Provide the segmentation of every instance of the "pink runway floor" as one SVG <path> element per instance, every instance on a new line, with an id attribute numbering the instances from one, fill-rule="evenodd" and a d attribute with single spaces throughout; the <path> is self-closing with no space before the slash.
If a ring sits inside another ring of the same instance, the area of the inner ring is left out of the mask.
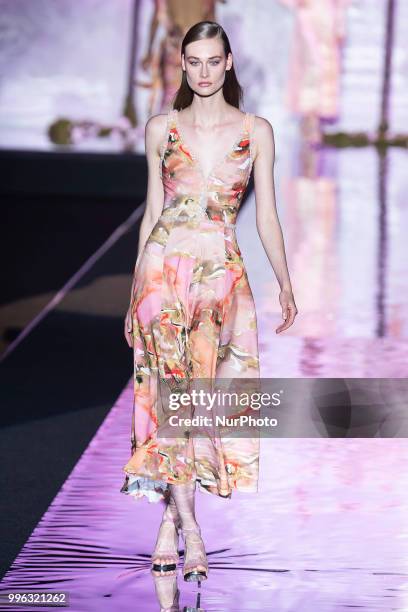
<path id="1" fill-rule="evenodd" d="M 208 611 L 234 611 L 265 610 L 307 612 L 348 610 L 351 606 L 369 610 L 405 610 L 408 569 L 408 474 L 406 468 L 406 439 L 310 439 L 262 439 L 261 476 L 258 494 L 235 494 L 230 501 L 197 492 L 197 517 L 202 527 L 210 564 L 209 579 L 201 585 L 201 609 Z M 76 612 L 99 611 L 116 609 L 148 612 L 160 609 L 149 563 L 163 506 L 134 499 L 119 492 L 123 477 L 120 467 L 127 461 L 132 390 L 129 382 L 85 452 L 2 581 L 0 590 L 48 590 L 69 592 L 71 609 Z M 179 565 L 178 584 L 181 591 L 180 610 L 196 603 L 197 586 L 184 583 Z M 28 610 L 14 605 L 13 610 Z"/>

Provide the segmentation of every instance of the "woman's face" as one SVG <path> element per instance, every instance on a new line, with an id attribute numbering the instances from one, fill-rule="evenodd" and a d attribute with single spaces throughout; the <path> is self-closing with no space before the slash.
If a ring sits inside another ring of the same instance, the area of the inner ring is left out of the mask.
<path id="1" fill-rule="evenodd" d="M 228 53 L 228 58 L 225 57 L 222 40 L 217 37 L 215 38 L 198 40 L 190 43 L 185 47 L 185 53 L 182 57 L 182 67 L 186 72 L 187 81 L 192 90 L 200 95 L 210 95 L 222 87 L 225 79 L 225 71 L 232 67 L 232 54 Z"/>

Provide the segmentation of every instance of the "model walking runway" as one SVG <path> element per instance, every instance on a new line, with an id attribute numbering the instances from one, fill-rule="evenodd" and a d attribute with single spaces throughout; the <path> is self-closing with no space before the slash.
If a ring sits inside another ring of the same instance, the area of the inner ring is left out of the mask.
<path id="1" fill-rule="evenodd" d="M 408 506 L 406 387 L 407 362 L 405 241 L 406 213 L 405 83 L 401 62 L 390 62 L 403 53 L 408 12 L 403 2 L 332 2 L 325 14 L 326 29 L 320 38 L 319 2 L 237 2 L 216 3 L 237 44 L 236 55 L 248 94 L 239 104 L 238 87 L 222 89 L 234 63 L 216 36 L 200 36 L 188 43 L 183 65 L 162 66 L 159 73 L 182 71 L 183 94 L 170 110 L 151 117 L 150 104 L 137 99 L 146 128 L 146 157 L 116 156 L 110 168 L 127 164 L 138 191 L 126 206 L 138 205 L 147 161 L 150 181 L 145 200 L 123 224 L 123 202 L 72 201 L 48 228 L 39 212 L 58 208 L 58 198 L 18 206 L 10 199 L 14 229 L 5 243 L 6 256 L 17 255 L 25 285 L 28 259 L 35 273 L 24 287 L 12 286 L 3 301 L 3 346 L 9 345 L 0 380 L 4 453 L 3 567 L 8 569 L 0 584 L 0 610 L 29 611 L 28 603 L 6 605 L 7 592 L 65 593 L 72 612 L 134 611 L 335 612 L 356 607 L 371 611 L 405 610 Z M 207 437 L 169 435 L 168 393 L 227 378 L 241 383 L 269 379 L 284 400 L 275 413 L 280 425 L 263 437 L 224 438 L 215 427 Z M 99 108 L 94 107 L 96 87 L 75 92 L 75 83 L 88 82 L 95 69 L 71 75 L 74 59 L 81 67 L 86 54 L 79 44 L 62 57 L 70 71 L 55 79 L 55 29 L 48 24 L 32 38 L 51 80 L 33 89 L 34 53 L 15 67 L 15 32 L 22 32 L 20 49 L 26 49 L 27 30 L 20 23 L 39 23 L 11 4 L 4 16 L 14 16 L 15 27 L 4 45 L 8 73 L 0 103 L 5 118 L 24 117 L 12 138 L 29 143 L 26 90 L 40 113 L 39 95 L 46 99 L 48 125 L 79 97 L 74 113 L 118 107 L 117 101 L 102 95 Z M 121 65 L 119 43 L 107 43 L 106 32 L 128 27 L 130 2 L 96 16 L 90 45 L 114 84 L 110 54 Z M 277 201 L 292 280 L 301 316 L 286 334 L 275 334 L 288 308 L 290 294 L 273 209 L 274 148 L 270 124 L 276 136 Z M 156 2 L 148 22 L 152 2 L 134 2 L 135 41 L 150 22 L 148 45 L 171 2 Z M 380 119 L 380 92 L 389 91 L 388 141 L 383 146 L 354 146 L 353 132 L 375 134 Z M 84 15 L 95 16 L 85 5 L 81 13 L 64 11 L 63 27 L 82 39 Z M 108 130 L 98 118 L 83 145 L 100 146 Z M 129 119 L 117 123 L 142 152 L 142 122 L 133 131 Z M 32 246 L 44 232 L 50 263 L 37 259 Z M 25 328 L 16 313 L 24 310 L 24 323 L 40 302 L 48 306 Z M 47 190 L 64 175 L 45 169 Z M 29 190 L 28 174 L 16 174 L 19 189 Z M 306 79 L 292 80 L 303 63 L 309 63 Z M 284 109 L 285 91 L 302 102 Z M 81 255 L 69 251 L 72 241 L 83 239 Z M 73 137 L 78 138 L 81 122 L 69 117 Z M 133 277 L 129 273 L 138 240 L 140 246 Z M 104 241 L 103 226 L 113 232 L 100 249 L 96 237 Z M 95 218 L 101 232 L 88 244 Z M 181 31 L 166 32 L 174 41 L 183 39 Z M 80 159 L 85 189 L 90 178 Z M 315 53 L 330 45 L 326 60 Z M 22 105 L 11 109 L 20 90 Z M 158 46 L 156 58 L 170 57 Z M 398 15 L 393 39 L 392 14 Z M 95 183 L 106 185 L 96 170 Z M 64 276 L 72 267 L 74 274 L 67 282 Z M 63 15 L 46 3 L 50 14 Z M 77 140 L 68 157 L 80 148 Z"/>
<path id="2" fill-rule="evenodd" d="M 149 499 L 157 501 L 168 490 L 168 483 L 188 482 L 194 477 L 201 488 L 224 497 L 230 496 L 233 488 L 244 491 L 257 491 L 259 444 L 258 438 L 224 439 L 219 437 L 190 439 L 171 437 L 163 440 L 163 431 L 169 431 L 168 418 L 157 424 L 158 376 L 166 379 L 171 389 L 183 389 L 182 385 L 195 378 L 212 379 L 218 378 L 259 377 L 259 364 L 255 305 L 235 233 L 236 216 L 252 169 L 251 146 L 253 115 L 246 113 L 235 143 L 215 165 L 209 176 L 205 176 L 198 161 L 181 138 L 176 109 L 168 113 L 168 136 L 161 160 L 165 197 L 164 210 L 149 237 L 136 271 L 132 307 L 134 347 L 134 409 L 132 425 L 132 456 L 125 468 L 127 475 L 122 491 L 136 496 L 147 495 Z"/>

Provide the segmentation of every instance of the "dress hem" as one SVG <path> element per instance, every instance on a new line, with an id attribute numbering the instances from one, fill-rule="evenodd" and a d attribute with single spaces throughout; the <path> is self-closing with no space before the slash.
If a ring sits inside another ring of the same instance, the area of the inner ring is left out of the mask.
<path id="1" fill-rule="evenodd" d="M 170 494 L 169 483 L 163 480 L 153 480 L 146 477 L 127 474 L 125 481 L 119 492 L 129 495 L 135 499 L 141 499 L 145 496 L 149 503 L 157 503 L 167 498 Z M 258 486 L 234 486 L 228 494 L 224 495 L 211 490 L 209 488 L 217 489 L 217 484 L 213 481 L 207 481 L 198 477 L 195 480 L 198 486 L 198 490 L 202 493 L 211 495 L 215 495 L 224 499 L 231 499 L 232 491 L 247 493 L 258 493 Z"/>

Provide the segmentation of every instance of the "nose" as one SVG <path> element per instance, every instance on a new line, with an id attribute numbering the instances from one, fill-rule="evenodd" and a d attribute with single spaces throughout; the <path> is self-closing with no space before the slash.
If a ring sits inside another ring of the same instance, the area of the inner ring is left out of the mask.
<path id="1" fill-rule="evenodd" d="M 209 73 L 208 72 L 206 64 L 203 63 L 202 65 L 201 76 L 203 77 L 207 77 L 205 76 Z"/>

